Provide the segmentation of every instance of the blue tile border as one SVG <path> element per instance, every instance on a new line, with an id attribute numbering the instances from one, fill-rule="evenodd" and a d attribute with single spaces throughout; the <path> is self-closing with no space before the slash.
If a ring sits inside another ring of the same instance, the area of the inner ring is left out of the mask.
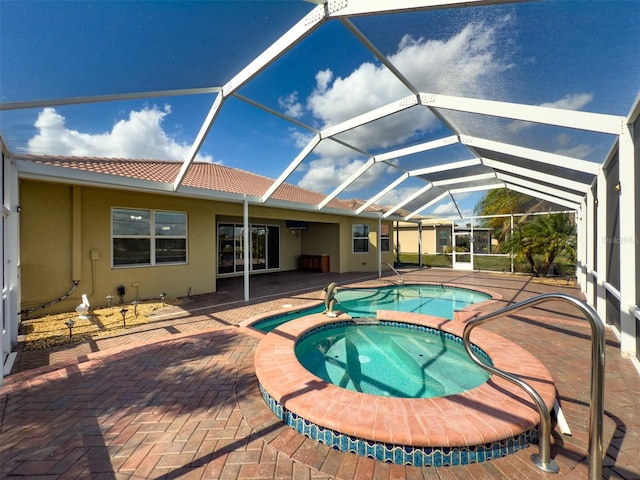
<path id="1" fill-rule="evenodd" d="M 278 418 L 297 432 L 337 450 L 354 453 L 363 457 L 368 457 L 387 463 L 392 463 L 400 465 L 443 467 L 479 463 L 506 456 L 526 448 L 538 441 L 538 431 L 536 427 L 514 437 L 485 444 L 460 447 L 419 447 L 382 443 L 358 438 L 312 423 L 296 414 L 287 410 L 278 402 L 258 383 L 261 394 L 265 402 Z"/>

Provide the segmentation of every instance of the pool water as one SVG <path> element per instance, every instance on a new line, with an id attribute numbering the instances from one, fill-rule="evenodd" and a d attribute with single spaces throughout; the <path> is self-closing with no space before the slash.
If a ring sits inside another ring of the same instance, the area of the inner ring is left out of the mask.
<path id="1" fill-rule="evenodd" d="M 348 289 L 338 290 L 335 297 L 338 302 L 334 310 L 349 314 L 352 318 L 365 317 L 375 317 L 378 310 L 391 310 L 427 314 L 452 320 L 454 312 L 491 298 L 488 294 L 471 290 L 452 287 L 429 285 L 405 285 L 363 289 Z M 257 329 L 264 332 L 268 332 L 280 325 L 303 316 L 323 312 L 325 308 L 324 303 L 313 308 L 268 318 L 253 325 Z"/>
<path id="2" fill-rule="evenodd" d="M 336 295 L 338 302 L 336 310 L 346 311 L 351 317 L 365 317 L 374 315 L 377 310 L 391 310 L 427 314 L 452 319 L 454 311 L 459 310 L 491 298 L 488 294 L 471 290 L 451 287 L 431 285 L 404 285 L 366 289 L 349 289 L 339 290 Z"/>
<path id="3" fill-rule="evenodd" d="M 329 329 L 323 328 L 306 335 L 296 344 L 295 353 L 301 364 L 313 374 L 328 382 L 349 390 L 372 394 L 408 398 L 429 398 L 456 394 L 476 387 L 486 382 L 490 375 L 471 361 L 458 338 L 436 329 L 419 329 L 387 324 L 375 325 L 357 325 L 341 322 Z"/>

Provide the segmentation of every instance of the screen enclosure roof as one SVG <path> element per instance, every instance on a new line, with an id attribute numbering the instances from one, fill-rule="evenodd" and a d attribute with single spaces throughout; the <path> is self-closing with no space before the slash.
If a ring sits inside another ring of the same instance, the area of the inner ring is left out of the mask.
<path id="1" fill-rule="evenodd" d="M 271 185 L 251 202 L 277 204 L 277 191 L 289 183 L 322 194 L 311 209 L 325 211 L 334 199 L 360 199 L 352 213 L 408 220 L 431 214 L 465 217 L 473 212 L 474 201 L 491 189 L 505 189 L 532 195 L 562 209 L 578 209 L 603 163 L 607 161 L 638 98 L 640 82 L 640 51 L 637 47 L 640 11 L 633 1 L 493 1 L 381 0 L 267 1 L 3 2 L 0 6 L 0 132 L 10 155 L 182 161 L 169 190 L 185 193 L 184 178 L 196 162 L 212 162 L 269 177 Z M 215 189 L 197 193 L 216 199 Z"/>

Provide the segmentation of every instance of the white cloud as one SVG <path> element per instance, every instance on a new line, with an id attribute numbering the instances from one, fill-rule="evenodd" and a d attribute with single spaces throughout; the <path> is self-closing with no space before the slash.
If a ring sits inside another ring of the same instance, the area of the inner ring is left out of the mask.
<path id="1" fill-rule="evenodd" d="M 555 154 L 581 159 L 585 159 L 596 150 L 594 146 L 586 144 L 581 144 L 571 147 L 565 147 L 557 148 L 554 152 Z"/>
<path id="2" fill-rule="evenodd" d="M 67 156 L 85 156 L 94 157 L 181 160 L 185 160 L 192 146 L 179 143 L 167 135 L 162 126 L 163 119 L 172 112 L 167 104 L 162 111 L 156 105 L 150 108 L 146 107 L 139 111 L 131 111 L 128 118 L 115 123 L 110 132 L 95 134 L 85 133 L 67 128 L 65 117 L 52 108 L 45 108 L 39 114 L 34 126 L 38 129 L 38 133 L 28 141 L 28 152 Z M 213 162 L 213 157 L 209 155 L 197 155 L 197 161 Z"/>
<path id="3" fill-rule="evenodd" d="M 295 146 L 301 149 L 307 146 L 307 145 L 312 139 L 314 135 L 311 133 L 305 133 L 295 129 L 296 128 L 290 128 L 289 131 L 290 136 L 294 141 Z"/>
<path id="4" fill-rule="evenodd" d="M 449 202 L 437 205 L 429 214 L 442 217 L 457 216 L 459 215 L 455 205 L 453 202 Z"/>
<path id="5" fill-rule="evenodd" d="M 298 92 L 295 91 L 284 97 L 279 97 L 278 102 L 280 107 L 284 112 L 285 114 L 294 118 L 299 118 L 303 115 L 304 109 L 303 105 L 298 101 Z"/>
<path id="6" fill-rule="evenodd" d="M 566 95 L 561 99 L 554 102 L 546 103 L 541 104 L 540 106 L 545 107 L 562 109 L 573 110 L 579 110 L 589 103 L 593 100 L 593 94 L 587 93 L 582 93 L 578 94 L 572 94 Z"/>
<path id="7" fill-rule="evenodd" d="M 316 87 L 318 94 L 326 91 L 330 83 L 333 78 L 333 72 L 329 69 L 325 69 L 327 70 L 319 71 L 316 75 Z"/>
<path id="8" fill-rule="evenodd" d="M 538 106 L 544 107 L 571 110 L 579 110 L 591 102 L 593 98 L 593 94 L 589 93 L 580 93 L 578 94 L 569 94 L 560 99 L 553 102 L 542 103 Z M 512 133 L 517 133 L 534 125 L 533 123 L 518 121 L 514 121 L 508 125 L 508 130 Z"/>
<path id="9" fill-rule="evenodd" d="M 572 137 L 566 133 L 562 133 L 555 136 L 553 139 L 555 141 L 556 147 L 552 152 L 561 155 L 568 156 L 573 158 L 586 159 L 597 150 L 595 146 L 584 143 L 576 144 L 578 145 L 571 145 Z"/>
<path id="10" fill-rule="evenodd" d="M 398 204 L 406 199 L 415 193 L 423 187 L 408 187 L 406 188 L 397 188 L 391 191 L 384 196 L 380 198 L 377 204 L 383 206 L 394 206 Z"/>
<path id="11" fill-rule="evenodd" d="M 495 88 L 499 73 L 511 67 L 497 51 L 505 45 L 498 45 L 498 34 L 509 22 L 509 18 L 505 17 L 492 26 L 482 23 L 470 24 L 447 40 L 430 40 L 405 36 L 400 42 L 396 52 L 387 58 L 421 91 L 451 94 L 479 95 L 491 85 Z M 311 115 L 321 124 L 321 128 L 336 124 L 412 94 L 385 66 L 369 63 L 362 64 L 347 76 L 334 78 L 333 72 L 324 69 L 316 74 L 316 86 L 306 102 L 306 107 Z M 434 128 L 440 128 L 440 123 L 429 110 L 421 107 L 414 107 L 390 117 L 362 126 L 340 135 L 341 140 L 369 151 L 376 149 L 387 149 L 401 145 Z M 322 191 L 332 188 L 344 181 L 362 162 L 358 161 L 352 165 L 348 158 L 355 157 L 353 152 L 345 153 L 345 148 L 333 142 L 324 141 L 314 150 L 321 158 L 311 161 L 299 185 Z"/>
<path id="12" fill-rule="evenodd" d="M 316 191 L 321 191 L 322 186 L 326 186 L 335 187 L 342 183 L 363 166 L 362 165 L 367 161 L 362 159 L 352 160 L 345 158 L 335 158 L 330 163 L 325 157 L 320 159 L 310 161 L 307 168 L 303 171 L 307 172 L 298 183 L 299 186 L 305 188 Z M 389 166 L 383 165 L 377 165 L 369 169 L 359 176 L 357 180 L 349 187 L 344 191 L 365 189 L 374 183 L 380 176 L 383 169 L 385 172 L 398 171 Z"/>

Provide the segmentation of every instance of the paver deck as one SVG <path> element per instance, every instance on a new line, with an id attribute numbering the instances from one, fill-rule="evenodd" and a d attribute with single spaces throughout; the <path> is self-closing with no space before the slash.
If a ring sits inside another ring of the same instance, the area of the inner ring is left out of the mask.
<path id="1" fill-rule="evenodd" d="M 375 282 L 375 276 L 289 272 L 280 274 L 255 276 L 251 280 L 252 301 L 244 303 L 241 279 L 220 280 L 218 292 L 160 312 L 149 325 L 129 330 L 125 334 L 75 346 L 44 351 L 20 352 L 14 370 L 0 389 L 0 478 L 5 479 L 215 479 L 325 479 L 490 479 L 587 478 L 590 330 L 586 321 L 564 304 L 550 303 L 489 324 L 486 328 L 524 347 L 544 364 L 553 377 L 564 414 L 572 431 L 571 437 L 554 430 L 552 456 L 561 467 L 558 475 L 541 473 L 528 459 L 539 450 L 537 445 L 502 459 L 459 467 L 422 468 L 387 464 L 330 449 L 298 434 L 277 419 L 263 401 L 257 388 L 253 357 L 262 336 L 238 327 L 246 319 L 266 312 L 321 299 L 321 288 L 334 280 L 341 285 Z M 640 375 L 630 360 L 621 357 L 617 337 L 607 328 L 603 478 L 640 479 Z M 502 301 L 481 305 L 484 313 L 550 290 L 580 296 L 576 287 L 537 284 L 527 277 L 430 269 L 403 272 L 406 281 L 447 283 L 490 288 L 503 296 Z"/>

